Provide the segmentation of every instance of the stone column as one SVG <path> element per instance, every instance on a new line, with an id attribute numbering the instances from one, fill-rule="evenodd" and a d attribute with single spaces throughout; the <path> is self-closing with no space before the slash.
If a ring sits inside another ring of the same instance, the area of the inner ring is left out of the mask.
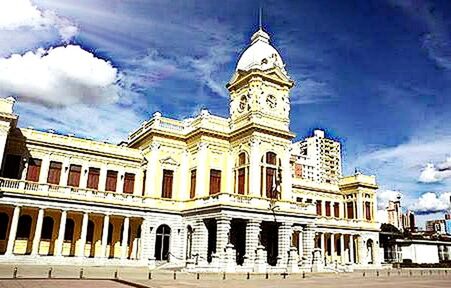
<path id="1" fill-rule="evenodd" d="M 288 223 L 284 222 L 279 226 L 278 233 L 278 257 L 277 266 L 282 267 L 286 267 L 288 261 L 288 257 L 290 246 L 291 246 L 290 239 L 292 231 L 291 223 Z"/>
<path id="2" fill-rule="evenodd" d="M 7 245 L 7 249 L 5 253 L 6 256 L 10 256 L 13 254 L 18 224 L 19 219 L 20 215 L 20 211 L 21 207 L 20 206 L 16 206 L 14 207 L 13 216 L 11 222 L 11 224 L 9 234 Z"/>
<path id="3" fill-rule="evenodd" d="M 55 256 L 62 256 L 62 252 L 64 240 L 65 228 L 66 228 L 67 212 L 66 210 L 62 210 L 61 212 L 60 223 L 59 227 L 58 236 L 56 244 L 56 249 Z"/>
<path id="4" fill-rule="evenodd" d="M 40 174 L 39 177 L 39 183 L 47 183 L 47 180 L 50 163 L 50 156 L 51 155 L 47 154 L 43 157 L 41 164 Z"/>
<path id="5" fill-rule="evenodd" d="M 207 263 L 208 245 L 207 246 L 208 240 L 208 230 L 203 220 L 202 219 L 198 219 L 195 223 L 193 228 L 194 228 L 193 234 L 192 237 L 193 237 L 192 248 L 193 254 L 192 252 L 193 257 L 197 262 L 202 264 L 203 265 Z"/>
<path id="6" fill-rule="evenodd" d="M 256 251 L 257 247 L 259 244 L 259 237 L 261 230 L 261 221 L 255 219 L 251 219 L 247 221 L 246 230 L 246 250 L 245 255 L 244 266 L 251 267 L 255 266 L 254 265 L 256 255 Z"/>
<path id="7" fill-rule="evenodd" d="M 323 260 L 326 259 L 325 250 L 326 250 L 324 246 L 325 246 L 325 236 L 323 232 L 320 232 L 320 247 L 319 247 L 321 250 L 321 256 Z"/>
<path id="8" fill-rule="evenodd" d="M 86 211 L 83 215 L 82 222 L 82 227 L 81 231 L 79 248 L 78 255 L 76 256 L 83 257 L 85 256 L 85 250 L 87 231 L 88 221 L 88 217 L 89 217 L 87 212 Z"/>
<path id="9" fill-rule="evenodd" d="M 185 200 L 189 199 L 190 178 L 189 167 L 189 153 L 186 149 L 182 152 L 181 158 L 180 171 L 179 176 L 180 174 L 180 184 L 178 188 L 173 191 L 174 192 L 175 192 L 173 196 L 175 199 Z"/>
<path id="10" fill-rule="evenodd" d="M 331 262 L 334 263 L 335 259 L 335 234 L 331 233 L 330 236 L 330 241 L 331 245 L 330 246 L 331 258 Z"/>
<path id="11" fill-rule="evenodd" d="M 216 252 L 218 256 L 222 259 L 223 258 L 226 246 L 229 242 L 229 236 L 231 225 L 231 218 L 224 216 L 222 216 L 216 219 L 217 223 L 217 229 L 216 248 Z"/>
<path id="12" fill-rule="evenodd" d="M 364 219 L 363 208 L 363 204 L 362 195 L 361 193 L 357 193 L 357 197 L 356 206 L 357 206 L 356 213 L 357 216 L 356 219 L 360 220 Z"/>
<path id="13" fill-rule="evenodd" d="M 354 258 L 354 240 L 353 235 L 349 235 L 349 247 L 350 257 L 350 261 L 352 264 L 355 263 Z"/>
<path id="14" fill-rule="evenodd" d="M 123 226 L 123 230 L 121 248 L 121 259 L 127 259 L 127 255 L 128 239 L 128 235 L 130 219 L 129 217 L 125 217 L 124 219 Z"/>
<path id="15" fill-rule="evenodd" d="M 260 196 L 261 191 L 260 168 L 260 157 L 261 159 L 260 150 L 260 141 L 256 139 L 252 139 L 250 143 L 250 153 L 249 157 L 250 161 L 249 176 L 249 187 L 250 191 L 248 193 L 253 196 Z"/>
<path id="16" fill-rule="evenodd" d="M 149 147 L 150 152 L 147 161 L 148 159 L 147 169 L 145 194 L 151 196 L 156 197 L 160 197 L 161 189 L 157 189 L 157 184 L 161 186 L 161 180 L 156 179 L 157 173 L 157 169 L 160 169 L 160 165 L 158 161 L 158 156 L 160 147 L 160 143 L 153 142 Z"/>
<path id="17" fill-rule="evenodd" d="M 303 252 L 303 256 L 305 260 L 303 264 L 307 268 L 311 267 L 313 259 L 313 252 L 315 245 L 315 232 L 316 226 L 313 224 L 311 224 L 306 226 L 303 233 L 302 232 L 303 240 L 303 248 L 302 246 Z"/>
<path id="18" fill-rule="evenodd" d="M 344 236 L 342 233 L 340 236 L 340 247 L 341 263 L 344 264 L 345 264 L 345 254 L 344 243 L 345 245 L 344 240 Z"/>
<path id="19" fill-rule="evenodd" d="M 38 213 L 36 225 L 33 242 L 32 246 L 32 250 L 31 255 L 34 256 L 38 255 L 39 251 L 39 246 L 41 237 L 43 221 L 44 214 L 44 210 L 43 208 L 39 208 Z"/>
<path id="20" fill-rule="evenodd" d="M 291 146 L 287 145 L 285 148 L 286 152 L 282 156 L 282 170 L 281 195 L 281 199 L 288 200 L 292 200 L 292 168 L 290 164 L 291 152 Z"/>
<path id="21" fill-rule="evenodd" d="M 144 172 L 142 169 L 138 169 L 135 177 L 134 190 L 133 195 L 139 196 L 143 196 L 143 188 Z"/>
<path id="22" fill-rule="evenodd" d="M 103 258 L 107 257 L 106 253 L 108 241 L 109 223 L 109 216 L 107 213 L 104 217 L 103 226 L 102 236 L 101 249 L 101 257 Z"/>
<path id="23" fill-rule="evenodd" d="M 366 264 L 367 255 L 366 254 L 366 245 L 363 244 L 363 238 L 362 236 L 358 236 L 357 238 L 356 236 L 357 244 L 357 252 L 356 263 L 361 264 Z"/>
<path id="24" fill-rule="evenodd" d="M 207 159 L 208 157 L 208 144 L 206 143 L 199 143 L 198 148 L 197 162 L 196 181 L 196 197 L 204 197 L 209 195 L 208 186 L 206 185 L 207 183 L 207 179 L 209 179 L 208 172 L 209 168 Z"/>
<path id="25" fill-rule="evenodd" d="M 108 168 L 107 164 L 105 163 L 103 163 L 100 168 L 99 175 L 99 180 L 98 187 L 99 191 L 105 191 L 106 187 L 107 172 Z"/>
<path id="26" fill-rule="evenodd" d="M 233 193 L 238 191 L 236 187 L 234 187 L 234 182 L 237 186 L 237 182 L 234 178 L 235 176 L 234 170 L 235 156 L 233 152 L 233 150 L 229 150 L 227 154 L 227 160 L 226 177 L 227 181 L 226 182 L 226 188 L 225 192 L 229 193 Z M 245 191 L 246 193 L 246 188 Z"/>
<path id="27" fill-rule="evenodd" d="M 63 159 L 62 169 L 61 172 L 60 181 L 59 185 L 62 186 L 67 186 L 68 180 L 69 171 L 70 161 L 68 157 Z"/>
<path id="28" fill-rule="evenodd" d="M 89 170 L 89 162 L 83 160 L 81 168 L 80 183 L 80 188 L 86 188 L 87 186 Z"/>
<path id="29" fill-rule="evenodd" d="M 121 193 L 123 193 L 124 184 L 125 172 L 123 168 L 119 169 L 118 173 L 116 189 L 116 192 Z"/>
<path id="30" fill-rule="evenodd" d="M 298 239 L 298 245 L 299 249 L 298 251 L 299 259 L 302 259 L 303 257 L 303 241 L 304 243 L 303 238 L 304 237 L 303 234 L 304 234 L 303 229 L 304 228 L 300 227 L 298 229 L 299 234 Z"/>
<path id="31" fill-rule="evenodd" d="M 144 260 L 147 264 L 151 264 L 153 265 L 155 263 L 151 263 L 154 259 L 154 250 L 153 248 L 155 244 L 151 240 L 151 222 L 148 218 L 144 218 L 142 223 L 141 226 L 141 244 L 142 242 L 140 259 Z"/>

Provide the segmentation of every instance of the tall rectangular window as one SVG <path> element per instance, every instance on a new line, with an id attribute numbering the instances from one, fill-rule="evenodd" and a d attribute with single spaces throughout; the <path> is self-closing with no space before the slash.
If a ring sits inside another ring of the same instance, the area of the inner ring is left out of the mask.
<path id="1" fill-rule="evenodd" d="M 87 187 L 89 189 L 93 189 L 97 190 L 98 189 L 100 174 L 100 170 L 101 169 L 97 168 L 90 167 L 89 170 L 88 174 Z"/>
<path id="2" fill-rule="evenodd" d="M 42 161 L 40 159 L 30 158 L 29 160 L 27 174 L 26 180 L 36 182 L 40 179 L 39 178 L 41 166 Z"/>
<path id="3" fill-rule="evenodd" d="M 269 198 L 273 199 L 277 197 L 277 194 L 275 190 L 275 183 L 276 169 L 274 168 L 266 168 L 266 197 Z"/>
<path id="4" fill-rule="evenodd" d="M 318 215 L 322 215 L 322 202 L 321 200 L 317 200 L 316 203 L 316 214 Z"/>
<path id="5" fill-rule="evenodd" d="M 337 217 L 338 219 L 339 215 L 339 204 L 340 203 L 336 202 L 334 204 L 334 217 Z"/>
<path id="6" fill-rule="evenodd" d="M 195 170 L 191 170 L 190 193 L 190 199 L 193 199 L 195 197 L 196 185 L 196 175 L 197 171 L 194 169 Z"/>
<path id="7" fill-rule="evenodd" d="M 62 163 L 60 162 L 51 161 L 49 166 L 49 170 L 47 179 L 47 183 L 52 184 L 58 185 L 60 181 L 62 165 Z"/>
<path id="8" fill-rule="evenodd" d="M 70 164 L 68 179 L 68 186 L 77 187 L 79 187 L 80 181 L 81 169 L 81 165 L 76 165 L 72 164 L 71 166 Z"/>
<path id="9" fill-rule="evenodd" d="M 135 174 L 131 173 L 125 173 L 124 178 L 124 184 L 123 191 L 124 193 L 133 194 L 134 190 Z"/>
<path id="10" fill-rule="evenodd" d="M 245 193 L 245 184 L 246 172 L 246 168 L 240 168 L 238 171 L 238 194 L 240 194 L 244 195 Z"/>
<path id="11" fill-rule="evenodd" d="M 118 171 L 109 170 L 107 172 L 106 187 L 106 191 L 116 192 L 117 180 Z"/>
<path id="12" fill-rule="evenodd" d="M 371 206 L 370 202 L 365 202 L 365 208 L 366 220 L 370 221 L 371 219 Z"/>
<path id="13" fill-rule="evenodd" d="M 162 191 L 162 198 L 172 198 L 173 179 L 173 174 L 175 173 L 171 170 L 165 170 L 167 169 L 163 170 L 163 174 Z"/>
<path id="14" fill-rule="evenodd" d="M 326 216 L 329 216 L 327 217 L 331 216 L 331 205 L 330 201 L 326 201 L 325 204 Z"/>
<path id="15" fill-rule="evenodd" d="M 354 215 L 353 202 L 348 202 L 347 205 L 347 218 L 350 219 L 354 219 Z"/>
<path id="16" fill-rule="evenodd" d="M 210 169 L 210 188 L 209 193 L 210 195 L 215 194 L 220 192 L 221 180 L 221 171 L 219 170 Z"/>

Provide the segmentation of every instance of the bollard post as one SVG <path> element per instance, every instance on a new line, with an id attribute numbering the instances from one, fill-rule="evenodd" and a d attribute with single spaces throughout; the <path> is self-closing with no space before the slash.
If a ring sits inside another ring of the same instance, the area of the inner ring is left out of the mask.
<path id="1" fill-rule="evenodd" d="M 266 272 L 265 279 L 269 279 L 269 275 L 268 272 Z"/>
<path id="2" fill-rule="evenodd" d="M 247 280 L 251 279 L 250 278 L 250 272 L 247 272 Z"/>
<path id="3" fill-rule="evenodd" d="M 223 272 L 223 278 L 221 279 L 226 280 L 226 274 L 227 273 Z"/>
<path id="4" fill-rule="evenodd" d="M 48 277 L 49 279 L 52 278 L 52 267 L 50 267 L 48 273 Z"/>
<path id="5" fill-rule="evenodd" d="M 13 278 L 17 278 L 17 273 L 18 269 L 16 265 L 13 270 Z"/>
<path id="6" fill-rule="evenodd" d="M 429 270 L 430 274 L 431 276 L 432 274 L 432 270 Z"/>
<path id="7" fill-rule="evenodd" d="M 387 271 L 387 276 L 390 277 L 390 271 Z"/>
<path id="8" fill-rule="evenodd" d="M 409 274 L 411 277 L 412 275 L 412 271 L 410 269 Z"/>
<path id="9" fill-rule="evenodd" d="M 114 279 L 118 279 L 118 273 L 117 268 L 114 273 Z"/>
<path id="10" fill-rule="evenodd" d="M 283 274 L 282 272 L 283 279 L 286 279 L 287 273 L 285 271 Z"/>
<path id="11" fill-rule="evenodd" d="M 401 271 L 399 269 L 398 271 L 398 275 L 401 275 Z"/>
<path id="12" fill-rule="evenodd" d="M 365 277 L 365 272 L 363 272 L 363 277 Z"/>
<path id="13" fill-rule="evenodd" d="M 377 277 L 379 277 L 379 271 L 377 271 L 376 274 Z"/>
<path id="14" fill-rule="evenodd" d="M 305 278 L 306 274 L 305 276 L 305 271 L 303 271 L 302 276 L 302 278 Z"/>
<path id="15" fill-rule="evenodd" d="M 200 274 L 198 272 L 196 277 L 198 281 L 200 278 Z"/>
<path id="16" fill-rule="evenodd" d="M 79 279 L 83 279 L 83 276 L 84 272 L 82 267 L 80 270 L 79 277 Z"/>
<path id="17" fill-rule="evenodd" d="M 423 271 L 421 269 L 420 275 L 423 276 Z"/>
<path id="18" fill-rule="evenodd" d="M 151 280 L 152 280 L 152 273 L 150 270 L 148 274 L 148 279 Z"/>
<path id="19" fill-rule="evenodd" d="M 177 279 L 176 272 L 174 269 L 173 275 L 173 279 L 176 280 Z"/>

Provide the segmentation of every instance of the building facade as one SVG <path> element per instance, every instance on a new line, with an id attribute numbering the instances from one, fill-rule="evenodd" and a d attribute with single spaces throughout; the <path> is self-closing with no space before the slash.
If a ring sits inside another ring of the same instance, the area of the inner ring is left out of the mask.
<path id="1" fill-rule="evenodd" d="M 226 86 L 230 94 L 230 118 L 217 117 L 204 108 L 196 117 L 181 121 L 167 118 L 158 112 L 129 135 L 127 140 L 119 145 L 17 127 L 18 116 L 13 112 L 14 98 L 0 100 L 0 144 L 2 175 L 0 183 L 0 261 L 52 263 L 59 264 L 145 265 L 151 267 L 184 267 L 189 271 L 269 272 L 274 271 L 306 271 L 347 267 L 374 267 L 380 264 L 378 249 L 378 226 L 375 220 L 377 187 L 374 176 L 358 174 L 342 178 L 337 171 L 335 182 L 311 181 L 296 176 L 293 140 L 295 135 L 289 130 L 290 90 L 294 85 L 277 50 L 271 45 L 269 35 L 260 29 L 252 36 L 250 45 L 241 55 L 234 74 Z M 334 164 L 340 166 L 339 145 Z"/>

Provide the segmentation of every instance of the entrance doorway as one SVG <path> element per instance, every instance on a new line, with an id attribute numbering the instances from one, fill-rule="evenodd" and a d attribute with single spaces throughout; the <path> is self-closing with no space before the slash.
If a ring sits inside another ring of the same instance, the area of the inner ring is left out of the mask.
<path id="1" fill-rule="evenodd" d="M 158 261 L 168 261 L 169 259 L 170 243 L 171 230 L 169 226 L 165 225 L 160 225 L 157 229 L 156 233 L 155 252 L 155 259 Z"/>
<path id="2" fill-rule="evenodd" d="M 267 263 L 272 266 L 274 266 L 277 264 L 278 250 L 278 230 L 279 224 L 276 222 L 263 222 L 262 224 L 261 237 L 261 241 L 267 252 Z"/>
<path id="3" fill-rule="evenodd" d="M 244 263 L 244 259 L 246 244 L 246 223 L 244 220 L 238 219 L 233 219 L 231 223 L 230 238 L 231 244 L 233 244 L 236 252 L 236 261 L 237 265 L 241 265 Z"/>
<path id="4" fill-rule="evenodd" d="M 208 234 L 208 243 L 207 262 L 211 264 L 213 252 L 214 253 L 216 253 L 216 247 L 217 231 L 217 227 L 216 220 L 212 219 L 208 219 L 204 221 L 207 228 Z"/>

